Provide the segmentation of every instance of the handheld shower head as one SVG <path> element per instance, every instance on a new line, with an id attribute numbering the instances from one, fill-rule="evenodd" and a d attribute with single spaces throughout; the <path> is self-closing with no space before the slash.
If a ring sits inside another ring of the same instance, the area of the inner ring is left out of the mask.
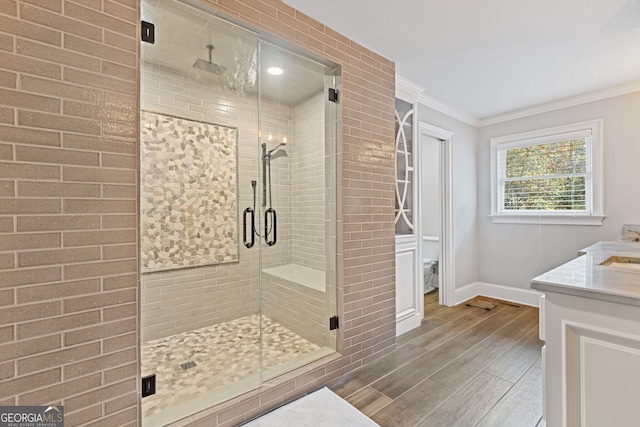
<path id="1" fill-rule="evenodd" d="M 211 73 L 215 75 L 222 75 L 226 71 L 226 67 L 222 66 L 218 64 L 212 63 L 212 52 L 215 47 L 209 43 L 206 47 L 209 51 L 209 60 L 208 62 L 202 59 L 197 59 L 193 66 L 194 68 L 205 71 Z"/>
<path id="2" fill-rule="evenodd" d="M 272 149 L 267 152 L 268 154 L 269 155 L 270 155 L 277 150 L 282 146 L 288 145 L 286 141 L 283 141 L 280 143 Z"/>

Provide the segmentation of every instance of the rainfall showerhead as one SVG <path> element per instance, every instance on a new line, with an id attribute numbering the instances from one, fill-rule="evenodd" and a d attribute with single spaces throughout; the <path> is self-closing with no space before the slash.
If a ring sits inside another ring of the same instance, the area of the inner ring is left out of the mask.
<path id="1" fill-rule="evenodd" d="M 202 59 L 197 59 L 193 66 L 194 68 L 205 71 L 211 73 L 215 75 L 222 75 L 226 71 L 226 67 L 216 64 L 212 62 L 212 52 L 215 47 L 210 44 L 206 46 L 209 51 L 209 58 L 208 62 Z"/>

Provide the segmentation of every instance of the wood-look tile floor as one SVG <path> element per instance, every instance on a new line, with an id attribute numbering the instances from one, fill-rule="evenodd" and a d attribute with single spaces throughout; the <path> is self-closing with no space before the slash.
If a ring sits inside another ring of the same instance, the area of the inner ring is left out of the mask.
<path id="1" fill-rule="evenodd" d="M 420 327 L 398 337 L 397 350 L 333 381 L 328 387 L 383 427 L 425 426 L 434 427 L 469 427 L 473 426 L 494 427 L 535 427 L 539 425 L 542 413 L 542 379 L 540 355 L 543 342 L 538 339 L 538 309 L 494 300 L 497 306 L 490 311 L 461 304 L 455 307 L 438 306 L 438 296 L 436 291 L 425 295 L 425 318 Z"/>

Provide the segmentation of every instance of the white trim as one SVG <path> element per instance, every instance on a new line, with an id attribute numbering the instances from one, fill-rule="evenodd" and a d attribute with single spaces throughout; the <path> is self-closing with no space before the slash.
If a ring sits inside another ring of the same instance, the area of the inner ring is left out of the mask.
<path id="1" fill-rule="evenodd" d="M 423 135 L 441 140 L 440 151 L 440 224 L 439 255 L 440 275 L 439 273 L 440 291 L 439 295 L 441 305 L 454 306 L 455 270 L 455 263 L 453 239 L 454 227 L 453 200 L 453 162 L 452 155 L 453 133 L 447 130 L 429 124 L 423 121 L 418 122 L 418 143 L 415 158 L 422 159 L 421 148 Z M 416 205 L 420 210 L 422 203 L 422 198 L 420 187 L 422 180 L 422 173 L 421 168 L 417 168 L 415 179 L 418 196 Z M 421 221 L 416 220 L 417 230 L 420 236 L 422 231 Z M 422 259 L 422 244 L 418 247 L 420 259 Z M 421 272 L 423 267 L 421 264 Z"/>
<path id="2" fill-rule="evenodd" d="M 419 310 L 414 310 L 410 309 L 408 312 L 404 312 L 396 315 L 396 337 L 401 335 L 407 332 L 420 326 L 424 316 Z"/>
<path id="3" fill-rule="evenodd" d="M 504 214 L 496 215 L 489 215 L 493 223 L 498 224 L 535 224 L 542 225 L 546 224 L 559 225 L 586 225 L 597 226 L 602 225 L 604 219 L 607 215 L 591 215 L 585 216 L 545 214 L 538 215 L 534 214 L 518 215 L 517 214 L 511 215 Z"/>
<path id="4" fill-rule="evenodd" d="M 482 296 L 516 303 L 534 307 L 538 307 L 540 302 L 540 297 L 544 294 L 530 289 L 517 288 L 513 287 L 482 282 L 475 282 L 460 288 L 455 289 L 455 305 L 461 304 L 477 296 Z"/>
<path id="5" fill-rule="evenodd" d="M 546 426 L 547 414 L 547 371 L 546 344 L 541 347 L 541 360 L 542 382 L 542 420 L 537 424 L 540 426 Z M 542 321 L 543 317 L 540 317 L 540 321 Z M 547 340 L 540 340 L 543 341 Z"/>
<path id="6" fill-rule="evenodd" d="M 476 126 L 481 127 L 530 116 L 540 114 L 587 103 L 632 93 L 640 91 L 640 80 L 626 84 L 588 93 L 551 102 L 532 107 L 517 110 L 484 118 L 479 120 Z"/>
<path id="7" fill-rule="evenodd" d="M 454 107 L 448 105 L 429 96 L 425 94 L 421 94 L 417 102 L 435 110 L 446 115 L 466 123 L 475 127 L 479 127 L 481 123 L 479 119 L 465 112 L 459 110 Z"/>
<path id="8" fill-rule="evenodd" d="M 405 197 L 411 197 L 411 204 L 413 208 L 412 225 L 405 216 L 406 223 L 411 226 L 412 233 L 405 235 L 396 235 L 395 257 L 397 262 L 399 254 L 410 252 L 412 256 L 412 283 L 409 283 L 410 289 L 399 289 L 396 283 L 396 292 L 410 290 L 413 303 L 411 307 L 396 314 L 396 336 L 420 326 L 424 316 L 423 280 L 422 278 L 423 266 L 421 249 L 422 243 L 416 225 L 419 221 L 420 213 L 415 182 L 417 178 L 414 173 L 413 180 L 414 184 L 410 195 L 405 194 L 409 186 L 404 187 Z M 411 104 L 411 109 L 399 123 L 404 123 L 410 114 L 411 132 L 411 149 L 405 147 L 406 152 L 414 153 L 411 167 L 406 163 L 406 170 L 415 170 L 415 165 L 418 158 L 415 154 L 417 150 L 418 142 L 416 99 L 421 88 L 398 76 L 396 95 L 398 99 Z M 399 151 L 396 139 L 396 156 Z M 398 213 L 405 215 L 401 208 Z M 402 207 L 402 198 L 398 202 Z M 396 194 L 398 192 L 396 181 Z M 400 132 L 396 137 L 400 136 Z"/>
<path id="9" fill-rule="evenodd" d="M 410 244 L 414 243 L 416 239 L 415 234 L 411 234 L 407 235 L 397 235 L 395 236 L 396 240 L 396 245 L 403 245 Z"/>
<path id="10" fill-rule="evenodd" d="M 403 77 L 396 74 L 395 79 L 395 97 L 411 103 L 413 104 L 417 103 L 420 96 L 424 89 L 420 86 Z"/>
<path id="11" fill-rule="evenodd" d="M 465 302 L 477 296 L 478 296 L 478 286 L 477 282 L 475 282 L 464 286 L 460 288 L 456 288 L 454 292 L 455 297 L 454 298 L 454 303 L 451 305 L 457 305 Z"/>
<path id="12" fill-rule="evenodd" d="M 576 132 L 576 130 L 581 130 L 592 129 L 593 136 L 597 133 L 602 132 L 602 119 L 595 119 L 586 121 L 557 126 L 548 128 L 540 129 L 491 138 L 497 144 L 502 144 L 518 140 L 522 140 L 540 138 L 555 135 L 566 134 Z"/>
<path id="13" fill-rule="evenodd" d="M 412 232 L 412 236 L 416 233 L 415 224 L 416 219 L 419 213 L 415 209 L 410 221 L 404 208 L 408 190 L 411 188 L 411 193 L 410 195 L 413 205 L 416 201 L 415 190 L 408 185 L 412 182 L 409 178 L 409 173 L 415 169 L 415 158 L 409 165 L 409 154 L 415 152 L 415 139 L 416 103 L 410 103 L 411 109 L 401 117 L 395 109 L 395 117 L 397 124 L 397 131 L 395 139 L 395 150 L 396 162 L 394 163 L 395 187 L 395 196 L 398 207 L 394 222 L 397 226 L 399 220 L 403 221 Z M 404 175 L 402 181 L 398 177 L 398 160 L 399 154 L 402 155 L 404 162 Z M 410 119 L 411 129 L 411 147 L 407 147 L 407 140 L 404 128 L 404 125 L 408 123 L 408 119 Z M 401 195 L 399 185 L 400 181 L 404 184 Z M 404 146 L 402 150 L 400 146 L 401 142 Z"/>
<path id="14" fill-rule="evenodd" d="M 453 175 L 453 133 L 447 138 L 442 145 L 441 162 L 441 176 L 443 179 L 441 185 L 441 216 L 440 257 L 441 261 L 440 272 L 440 288 L 445 291 L 440 293 L 441 297 L 441 304 L 451 306 L 454 300 L 454 292 L 456 284 L 455 275 L 455 254 L 454 233 L 455 221 L 454 212 L 453 193 L 455 195 Z"/>
<path id="15" fill-rule="evenodd" d="M 546 341 L 546 295 L 543 293 L 539 298 L 538 309 L 539 307 L 539 339 L 542 341 Z"/>
<path id="16" fill-rule="evenodd" d="M 398 255 L 411 254 L 412 283 L 408 283 L 409 288 L 398 288 L 398 275 L 396 270 L 396 293 L 408 291 L 411 293 L 412 306 L 400 312 L 396 312 L 396 336 L 397 336 L 419 326 L 424 316 L 423 279 L 422 280 L 423 262 L 420 251 L 421 245 L 413 234 L 411 240 L 403 239 L 405 243 L 400 243 L 400 239 L 396 237 L 396 245 L 395 256 L 397 269 L 397 265 Z M 397 307 L 398 300 L 396 300 L 396 311 Z"/>
<path id="17" fill-rule="evenodd" d="M 508 149 L 529 146 L 543 145 L 556 142 L 559 140 L 570 140 L 574 139 L 587 138 L 592 136 L 592 128 L 596 127 L 598 123 L 584 122 L 573 125 L 565 125 L 546 129 L 538 130 L 494 138 L 491 139 L 501 146 Z M 579 128 L 576 130 L 569 130 L 572 128 Z M 565 128 L 569 131 L 564 132 Z"/>
<path id="18" fill-rule="evenodd" d="M 568 353 L 570 347 L 567 335 L 575 334 L 570 325 L 568 325 L 566 319 L 560 318 L 561 328 L 561 341 L 560 345 L 561 353 L 561 375 L 562 389 L 561 393 L 562 399 L 562 404 L 561 402 L 563 427 L 567 427 L 567 423 L 568 393 L 568 373 L 569 369 L 567 365 L 569 364 Z M 551 349 L 553 355 L 553 348 L 552 350 Z"/>
<path id="19" fill-rule="evenodd" d="M 483 282 L 477 282 L 478 295 L 484 296 L 534 307 L 538 307 L 540 302 L 540 296 L 544 295 L 542 293 L 531 289 L 519 288 Z"/>

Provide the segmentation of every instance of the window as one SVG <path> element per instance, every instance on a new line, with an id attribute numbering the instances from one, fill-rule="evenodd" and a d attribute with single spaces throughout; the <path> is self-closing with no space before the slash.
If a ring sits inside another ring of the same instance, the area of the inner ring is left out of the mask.
<path id="1" fill-rule="evenodd" d="M 413 152 L 413 125 L 414 111 L 413 104 L 396 98 L 395 107 L 396 160 L 396 191 L 395 214 L 395 223 L 396 235 L 413 235 L 415 231 L 414 226 L 414 210 L 413 210 L 415 194 L 413 181 L 414 177 Z"/>
<path id="2" fill-rule="evenodd" d="M 492 205 L 491 217 L 495 223 L 534 223 L 600 225 L 604 217 L 602 206 L 602 120 L 585 122 L 491 139 Z"/>

